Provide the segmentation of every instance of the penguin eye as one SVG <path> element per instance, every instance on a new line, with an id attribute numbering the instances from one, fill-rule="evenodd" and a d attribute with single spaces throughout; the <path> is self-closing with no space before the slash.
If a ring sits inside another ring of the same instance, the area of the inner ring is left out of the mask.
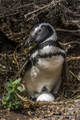
<path id="1" fill-rule="evenodd" d="M 41 29 L 39 29 L 38 32 L 41 32 Z"/>

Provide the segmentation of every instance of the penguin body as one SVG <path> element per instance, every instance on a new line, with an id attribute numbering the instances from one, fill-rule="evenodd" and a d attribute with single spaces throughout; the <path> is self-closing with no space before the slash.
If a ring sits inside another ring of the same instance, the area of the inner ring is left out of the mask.
<path id="1" fill-rule="evenodd" d="M 62 71 L 64 60 L 65 62 L 65 56 L 66 54 L 63 48 L 58 44 L 57 37 L 56 33 L 54 29 L 49 23 L 42 22 L 40 23 L 41 22 L 37 23 L 33 26 L 31 31 L 30 36 L 26 42 L 26 45 L 29 46 L 35 42 L 37 44 L 30 52 L 30 59 L 27 65 L 26 66 L 26 72 L 24 76 L 24 79 L 26 83 L 26 89 L 28 94 L 33 98 L 38 98 L 40 94 L 42 94 L 44 92 L 48 93 L 57 94 L 60 87 L 62 77 L 61 79 L 61 75 Z"/>

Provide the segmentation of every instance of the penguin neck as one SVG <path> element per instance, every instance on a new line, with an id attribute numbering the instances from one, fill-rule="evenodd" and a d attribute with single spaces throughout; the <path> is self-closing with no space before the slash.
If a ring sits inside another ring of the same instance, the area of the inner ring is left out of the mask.
<path id="1" fill-rule="evenodd" d="M 58 42 L 56 41 L 50 40 L 46 40 L 48 41 L 45 41 L 39 44 L 37 49 L 41 49 L 47 46 L 51 47 L 49 46 L 55 46 L 53 47 L 57 46 Z"/>
<path id="2" fill-rule="evenodd" d="M 53 36 L 55 35 L 53 33 L 51 36 L 47 38 L 42 42 L 38 44 L 38 48 L 36 49 L 40 49 L 41 47 L 41 49 L 46 46 L 57 46 L 58 42 L 57 39 L 57 35 Z"/>
<path id="3" fill-rule="evenodd" d="M 61 47 L 58 43 L 58 41 L 48 40 L 50 41 L 45 41 L 37 45 L 36 47 L 32 49 L 32 54 L 31 52 L 32 55 L 31 56 L 33 59 L 37 56 L 45 57 L 44 56 L 46 57 L 53 56 L 54 55 L 55 56 L 56 55 L 60 55 L 64 56 L 65 52 L 63 48 L 61 48 Z"/>
<path id="4" fill-rule="evenodd" d="M 44 43 L 48 41 L 48 42 L 51 41 L 57 42 L 57 35 L 53 36 L 55 35 L 53 33 L 52 35 L 43 41 L 42 43 Z"/>

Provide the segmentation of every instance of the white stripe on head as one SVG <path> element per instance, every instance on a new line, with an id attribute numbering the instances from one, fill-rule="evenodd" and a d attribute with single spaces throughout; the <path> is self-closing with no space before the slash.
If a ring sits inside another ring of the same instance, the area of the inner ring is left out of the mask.
<path id="1" fill-rule="evenodd" d="M 50 26 L 53 31 L 54 32 L 52 36 L 51 36 L 47 39 L 46 40 L 46 41 L 51 40 L 56 41 L 57 39 L 57 35 L 55 30 L 52 25 L 51 25 L 48 23 L 44 23 L 46 22 L 42 23 L 41 22 L 40 27 L 44 25 L 46 26 Z"/>
<path id="2" fill-rule="evenodd" d="M 47 41 L 51 41 L 49 40 L 56 41 L 57 39 L 57 35 L 54 33 L 53 32 L 52 36 L 51 36 L 41 43 L 43 43 Z"/>
<path id="3" fill-rule="evenodd" d="M 33 30 L 35 31 L 31 31 L 31 34 L 34 35 L 36 35 L 34 34 L 38 32 L 37 31 L 42 27 L 40 25 Z"/>
<path id="4" fill-rule="evenodd" d="M 53 26 L 48 23 L 44 23 L 46 22 L 42 23 L 41 22 L 40 27 L 44 25 L 46 26 L 50 26 L 52 28 L 53 32 L 54 30 Z"/>

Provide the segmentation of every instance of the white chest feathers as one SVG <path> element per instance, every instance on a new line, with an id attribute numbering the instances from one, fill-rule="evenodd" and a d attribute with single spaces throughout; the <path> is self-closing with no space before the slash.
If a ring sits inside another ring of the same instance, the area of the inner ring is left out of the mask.
<path id="1" fill-rule="evenodd" d="M 58 56 L 52 56 L 51 58 L 47 57 L 49 58 L 39 58 L 37 65 L 38 63 L 38 67 L 42 68 L 43 69 L 47 69 L 48 67 L 48 70 L 52 71 L 50 70 L 55 71 L 59 68 L 61 68 L 64 61 L 64 58 L 60 55 L 56 55 Z"/>
<path id="2" fill-rule="evenodd" d="M 51 71 L 55 71 L 62 68 L 62 65 L 64 61 L 64 57 L 58 53 L 66 54 L 65 53 L 65 51 L 58 47 L 52 46 L 48 46 L 50 45 L 44 47 L 44 48 L 37 50 L 32 54 L 31 58 L 34 58 L 32 59 L 36 58 L 37 55 L 43 56 L 44 57 L 39 57 L 36 65 L 38 69 L 39 67 L 39 70 L 37 70 L 39 73 L 40 68 L 41 70 L 48 69 L 49 71 L 53 70 Z M 37 74 L 38 73 L 34 72 L 34 76 L 37 76 Z M 50 54 L 52 54 L 52 57 L 50 57 Z M 44 56 L 47 55 L 47 57 Z M 32 71 L 34 71 L 33 68 Z"/>

